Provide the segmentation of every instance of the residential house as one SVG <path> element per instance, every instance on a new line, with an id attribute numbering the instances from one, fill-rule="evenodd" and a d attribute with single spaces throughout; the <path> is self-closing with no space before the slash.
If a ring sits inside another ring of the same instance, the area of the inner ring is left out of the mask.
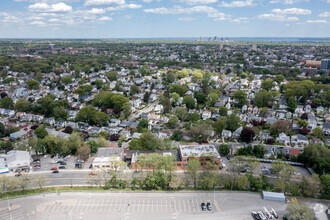
<path id="1" fill-rule="evenodd" d="M 293 135 L 291 141 L 291 142 L 293 145 L 294 146 L 306 147 L 309 143 L 307 137 L 303 135 L 299 134 L 295 135 Z"/>
<path id="2" fill-rule="evenodd" d="M 221 136 L 223 139 L 227 139 L 231 138 L 232 134 L 232 132 L 228 130 L 223 130 L 221 134 Z"/>
<path id="3" fill-rule="evenodd" d="M 203 120 L 205 120 L 211 118 L 212 114 L 211 111 L 207 110 L 205 110 L 204 112 L 203 110 L 202 116 Z"/>
<path id="4" fill-rule="evenodd" d="M 283 132 L 282 133 L 281 132 L 277 138 L 276 137 L 276 142 L 283 143 L 288 146 L 290 146 L 290 137 L 288 136 Z"/>
<path id="5" fill-rule="evenodd" d="M 259 140 L 262 142 L 266 141 L 271 137 L 270 134 L 271 133 L 263 132 L 264 131 L 260 132 L 259 136 Z"/>

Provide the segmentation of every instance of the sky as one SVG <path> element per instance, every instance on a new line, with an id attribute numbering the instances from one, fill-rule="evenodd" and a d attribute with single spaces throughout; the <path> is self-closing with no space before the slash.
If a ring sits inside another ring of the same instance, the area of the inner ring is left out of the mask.
<path id="1" fill-rule="evenodd" d="M 211 37 L 215 36 L 222 37 L 330 37 L 330 0 L 0 0 L 0 38 L 147 38 L 170 37 Z"/>

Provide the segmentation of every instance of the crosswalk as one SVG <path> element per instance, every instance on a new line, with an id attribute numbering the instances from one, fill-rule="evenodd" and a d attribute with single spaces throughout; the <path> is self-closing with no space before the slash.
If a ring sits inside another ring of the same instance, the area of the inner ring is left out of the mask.
<path id="1" fill-rule="evenodd" d="M 26 219 L 24 218 L 24 214 L 20 208 L 10 210 L 10 212 L 8 208 L 5 209 L 1 209 L 0 214 L 0 220 L 22 220 Z"/>

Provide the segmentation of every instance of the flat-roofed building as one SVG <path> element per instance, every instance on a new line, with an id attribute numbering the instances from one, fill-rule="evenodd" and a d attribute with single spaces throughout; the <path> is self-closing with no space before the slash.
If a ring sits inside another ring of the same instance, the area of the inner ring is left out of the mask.
<path id="1" fill-rule="evenodd" d="M 95 168 L 110 167 L 110 164 L 115 161 L 123 161 L 123 149 L 121 148 L 99 148 L 97 153 L 92 163 L 92 166 Z"/>
<path id="2" fill-rule="evenodd" d="M 183 170 L 187 163 L 188 165 L 189 159 L 194 158 L 200 161 L 201 164 L 204 169 L 205 167 L 206 163 L 210 161 L 213 161 L 218 168 L 220 169 L 220 165 L 221 157 L 215 146 L 211 145 L 181 145 L 179 148 L 181 160 L 181 165 Z"/>
<path id="3" fill-rule="evenodd" d="M 30 169 L 30 165 L 32 161 L 32 159 L 28 151 L 24 151 L 12 150 L 5 155 L 4 159 L 6 167 L 11 171 L 18 170 L 16 169 L 24 170 L 28 170 Z M 3 164 L 2 162 L 1 164 Z"/>

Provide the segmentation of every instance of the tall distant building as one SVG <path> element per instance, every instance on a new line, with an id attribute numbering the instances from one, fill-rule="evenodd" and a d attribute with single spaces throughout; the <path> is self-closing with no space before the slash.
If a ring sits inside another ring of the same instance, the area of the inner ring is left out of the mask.
<path id="1" fill-rule="evenodd" d="M 321 68 L 319 69 L 324 70 L 330 70 L 330 59 L 323 59 L 321 62 Z"/>
<path id="2" fill-rule="evenodd" d="M 202 37 L 200 35 L 200 41 L 202 41 Z"/>
<path id="3" fill-rule="evenodd" d="M 48 47 L 48 49 L 52 51 L 55 50 L 55 44 L 49 44 Z"/>
<path id="4" fill-rule="evenodd" d="M 218 37 L 216 35 L 214 38 L 214 41 L 217 41 L 218 39 Z"/>
<path id="5" fill-rule="evenodd" d="M 212 41 L 212 38 L 210 36 L 208 41 Z"/>

